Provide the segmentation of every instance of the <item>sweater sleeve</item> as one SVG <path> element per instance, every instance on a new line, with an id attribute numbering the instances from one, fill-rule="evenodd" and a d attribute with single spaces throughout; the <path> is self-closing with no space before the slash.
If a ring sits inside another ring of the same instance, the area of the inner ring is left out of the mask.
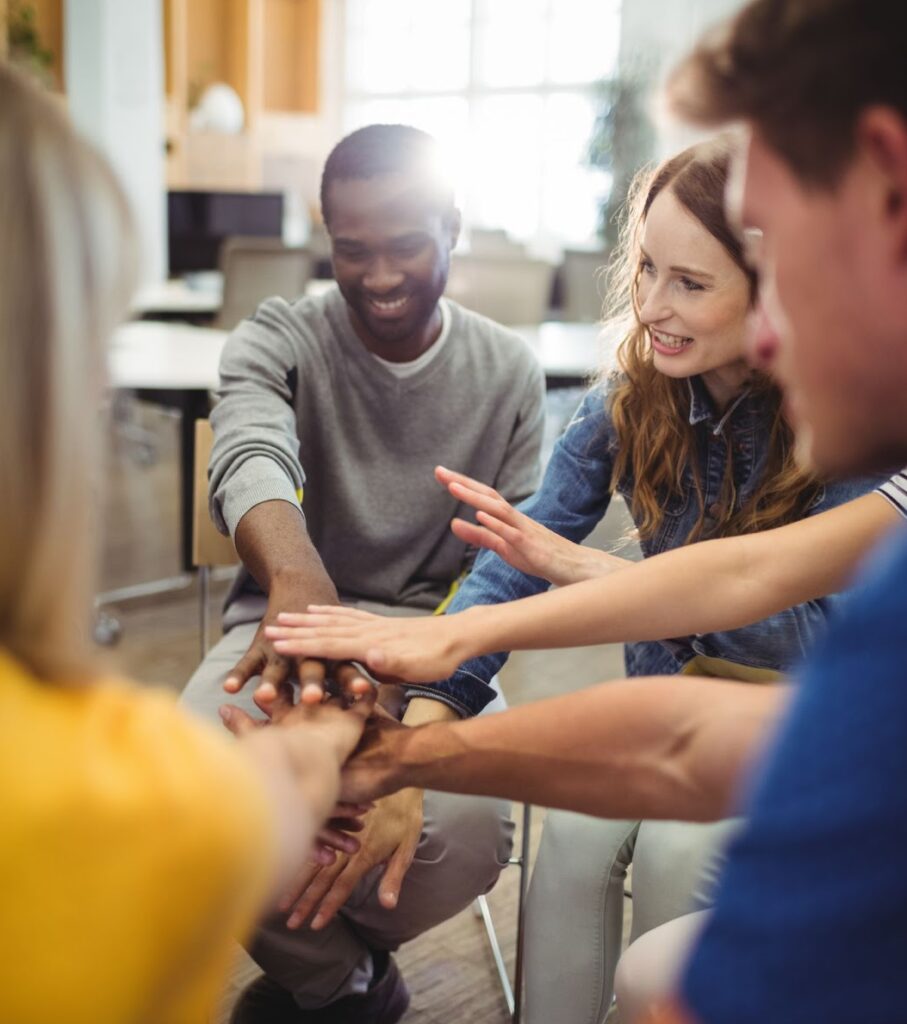
<path id="1" fill-rule="evenodd" d="M 211 416 L 214 442 L 209 468 L 210 513 L 220 531 L 233 536 L 240 520 L 253 506 L 269 500 L 284 500 L 300 507 L 305 476 L 299 460 L 299 444 L 294 403 L 299 371 L 298 327 L 291 319 L 286 301 L 272 298 L 261 305 L 251 319 L 242 322 L 228 338 L 221 360 L 218 399 Z"/>
<path id="2" fill-rule="evenodd" d="M 579 544 L 588 536 L 607 511 L 611 496 L 610 485 L 613 465 L 610 424 L 601 390 L 595 388 L 589 391 L 564 433 L 555 445 L 539 490 L 518 507 L 523 513 L 569 540 Z M 516 570 L 491 551 L 483 550 L 448 607 L 446 614 L 455 614 L 477 605 L 502 603 L 530 596 L 548 588 L 548 581 Z M 506 662 L 509 652 L 499 652 L 468 660 L 448 679 L 427 687 L 411 686 L 409 693 L 424 692 L 444 700 L 464 715 L 478 714 L 496 695 L 488 683 Z"/>

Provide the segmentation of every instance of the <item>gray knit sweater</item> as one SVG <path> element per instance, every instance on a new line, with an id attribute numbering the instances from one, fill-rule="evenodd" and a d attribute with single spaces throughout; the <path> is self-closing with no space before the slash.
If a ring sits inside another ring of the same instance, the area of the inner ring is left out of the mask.
<path id="1" fill-rule="evenodd" d="M 543 374 L 534 356 L 518 335 L 450 301 L 450 336 L 435 358 L 412 376 L 401 380 L 378 362 L 354 334 L 343 298 L 335 286 L 322 296 L 292 303 L 271 298 L 233 332 L 225 346 L 220 366 L 221 384 L 211 419 L 215 438 L 209 470 L 211 515 L 221 531 L 233 535 L 242 516 L 257 503 L 280 498 L 298 505 L 300 492 L 308 532 L 342 598 L 425 609 L 437 607 L 469 563 L 469 552 L 448 528 L 453 515 L 470 515 L 436 483 L 431 472 L 438 462 L 489 483 L 514 503 L 531 493 L 537 484 L 543 419 Z M 228 601 L 225 625 L 261 618 L 266 602 L 251 576 L 242 571 Z"/>

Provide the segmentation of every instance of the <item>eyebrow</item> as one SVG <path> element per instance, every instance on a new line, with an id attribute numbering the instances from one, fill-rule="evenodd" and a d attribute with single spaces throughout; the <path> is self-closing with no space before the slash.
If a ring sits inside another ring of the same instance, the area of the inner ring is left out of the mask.
<path id="1" fill-rule="evenodd" d="M 699 269 L 680 265 L 672 265 L 669 269 L 673 272 L 698 277 L 709 280 L 714 280 L 714 275 Z M 644 248 L 640 247 L 641 254 L 645 258 L 651 260 L 651 258 Z"/>

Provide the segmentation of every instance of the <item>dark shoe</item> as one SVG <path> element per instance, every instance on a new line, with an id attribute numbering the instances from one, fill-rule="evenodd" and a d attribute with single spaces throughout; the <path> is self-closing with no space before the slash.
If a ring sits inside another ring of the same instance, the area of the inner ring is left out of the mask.
<path id="1" fill-rule="evenodd" d="M 375 974 L 367 992 L 348 995 L 326 1006 L 311 1010 L 300 1009 L 291 994 L 265 975 L 253 982 L 241 995 L 230 1018 L 230 1024 L 397 1024 L 408 1008 L 410 999 L 406 986 L 393 958 L 386 951 L 377 951 L 373 954 Z"/>

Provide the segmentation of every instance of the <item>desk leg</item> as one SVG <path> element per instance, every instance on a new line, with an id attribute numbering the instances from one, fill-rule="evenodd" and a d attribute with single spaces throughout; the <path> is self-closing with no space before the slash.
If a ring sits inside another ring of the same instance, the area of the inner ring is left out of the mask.
<path id="1" fill-rule="evenodd" d="M 208 392 L 204 391 L 185 392 L 181 408 L 180 445 L 180 534 L 182 566 L 184 572 L 194 571 L 192 553 L 193 501 L 195 449 L 195 421 L 199 419 L 207 419 L 209 412 Z"/>

